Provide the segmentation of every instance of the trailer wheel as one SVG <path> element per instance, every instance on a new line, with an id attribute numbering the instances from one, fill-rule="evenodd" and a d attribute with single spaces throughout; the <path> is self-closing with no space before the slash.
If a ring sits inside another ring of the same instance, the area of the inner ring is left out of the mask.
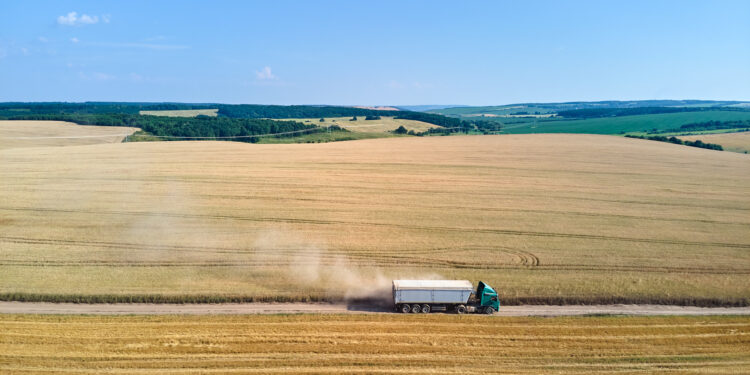
<path id="1" fill-rule="evenodd" d="M 421 308 L 421 312 L 427 314 L 425 313 L 430 313 L 431 309 L 430 305 L 426 304 L 423 304 Z"/>
<path id="2" fill-rule="evenodd" d="M 403 313 L 409 313 L 411 311 L 411 307 L 407 304 L 402 304 L 400 308 L 400 311 Z"/>
<path id="3" fill-rule="evenodd" d="M 494 314 L 495 312 L 494 308 L 489 306 L 485 308 L 485 314 L 490 315 Z"/>
<path id="4" fill-rule="evenodd" d="M 411 307 L 411 312 L 414 313 L 419 313 L 421 309 L 420 305 L 418 304 L 416 304 Z"/>
<path id="5" fill-rule="evenodd" d="M 462 314 L 466 313 L 466 307 L 463 305 L 460 305 L 456 306 L 455 310 L 457 314 Z"/>

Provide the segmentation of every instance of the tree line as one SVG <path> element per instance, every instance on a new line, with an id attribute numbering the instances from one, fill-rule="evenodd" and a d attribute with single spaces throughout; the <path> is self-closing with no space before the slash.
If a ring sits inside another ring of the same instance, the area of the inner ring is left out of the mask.
<path id="1" fill-rule="evenodd" d="M 723 147 L 721 145 L 709 143 L 705 143 L 700 140 L 690 141 L 682 140 L 678 138 L 673 136 L 669 137 L 663 136 L 645 136 L 631 135 L 627 135 L 624 137 L 633 138 L 651 140 L 655 141 L 666 142 L 675 144 L 688 146 L 709 149 L 714 150 L 723 151 Z"/>

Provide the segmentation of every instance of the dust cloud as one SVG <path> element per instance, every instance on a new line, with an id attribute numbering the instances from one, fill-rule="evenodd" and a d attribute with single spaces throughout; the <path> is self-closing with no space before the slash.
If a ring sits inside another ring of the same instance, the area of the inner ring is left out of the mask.
<path id="1" fill-rule="evenodd" d="M 404 275 L 387 274 L 375 264 L 366 260 L 353 260 L 341 250 L 331 250 L 323 243 L 304 236 L 293 230 L 286 228 L 266 231 L 259 235 L 254 245 L 256 256 L 268 261 L 272 259 L 287 265 L 286 269 L 282 268 L 281 272 L 288 273 L 287 277 L 290 282 L 303 289 L 322 289 L 327 296 L 333 299 L 342 298 L 346 301 L 360 301 L 364 300 L 380 303 L 391 303 L 392 279 L 397 278 L 422 279 L 441 279 L 441 275 L 410 272 Z"/>

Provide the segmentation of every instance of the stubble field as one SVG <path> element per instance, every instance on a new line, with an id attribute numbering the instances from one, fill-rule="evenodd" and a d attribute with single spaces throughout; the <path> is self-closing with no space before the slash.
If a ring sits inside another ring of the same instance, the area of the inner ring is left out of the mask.
<path id="1" fill-rule="evenodd" d="M 59 121 L 0 121 L 0 150 L 12 148 L 39 147 L 49 147 L 98 144 L 105 143 L 120 143 L 127 136 L 140 129 L 137 128 L 125 127 L 93 126 L 83 126 L 72 123 Z"/>
<path id="2" fill-rule="evenodd" d="M 700 140 L 706 143 L 711 143 L 720 144 L 727 151 L 743 153 L 750 153 L 750 132 L 746 131 L 745 132 L 725 133 L 719 133 L 695 135 L 683 136 L 678 136 L 680 139 L 692 141 Z"/>
<path id="3" fill-rule="evenodd" d="M 0 315 L 0 372 L 7 374 L 62 372 L 71 373 L 212 373 L 395 373 L 408 374 L 481 373 L 556 374 L 611 373 L 627 374 L 646 373 L 736 374 L 746 373 L 750 367 L 750 320 L 746 317 L 591 317 L 569 318 L 496 318 L 481 316 L 358 315 L 224 316 L 57 316 Z"/>
<path id="4" fill-rule="evenodd" d="M 438 126 L 428 123 L 414 120 L 396 119 L 393 117 L 382 117 L 377 120 L 366 120 L 364 116 L 359 116 L 356 121 L 351 121 L 352 117 L 347 117 L 325 118 L 321 123 L 319 118 L 297 119 L 289 119 L 287 120 L 305 122 L 323 127 L 336 125 L 346 129 L 352 132 L 363 133 L 386 133 L 394 130 L 401 126 L 409 130 L 413 130 L 416 132 L 422 132 L 432 128 L 437 128 Z"/>
<path id="5" fill-rule="evenodd" d="M 171 142 L 115 144 L 37 149 L 7 149 L 0 152 L 0 293 L 3 299 L 67 301 L 170 301 L 327 300 L 388 294 L 391 278 L 462 278 L 485 281 L 499 289 L 502 303 L 599 303 L 638 302 L 712 305 L 747 304 L 750 293 L 750 178 L 748 156 L 619 137 L 563 134 L 392 138 L 322 144 L 257 145 L 225 142 Z"/>

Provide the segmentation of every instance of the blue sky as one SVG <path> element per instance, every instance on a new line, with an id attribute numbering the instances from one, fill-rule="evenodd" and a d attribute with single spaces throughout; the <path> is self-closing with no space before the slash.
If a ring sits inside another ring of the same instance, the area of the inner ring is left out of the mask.
<path id="1" fill-rule="evenodd" d="M 4 1 L 0 2 L 0 101 L 157 101 L 296 104 L 386 105 L 447 104 L 487 105 L 526 102 L 635 99 L 705 99 L 750 100 L 750 1 L 522 1 L 512 2 L 490 1 L 443 2 L 435 1 L 203 1 Z"/>

